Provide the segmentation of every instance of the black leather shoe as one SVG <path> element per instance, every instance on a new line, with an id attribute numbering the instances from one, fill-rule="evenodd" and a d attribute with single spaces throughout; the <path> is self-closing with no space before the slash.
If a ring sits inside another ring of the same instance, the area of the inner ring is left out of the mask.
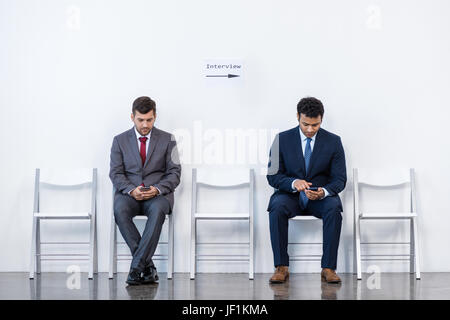
<path id="1" fill-rule="evenodd" d="M 131 269 L 129 273 L 127 278 L 126 283 L 130 285 L 139 285 L 143 283 L 142 281 L 141 272 L 135 269 Z"/>
<path id="2" fill-rule="evenodd" d="M 159 279 L 156 268 L 154 266 L 152 267 L 149 266 L 144 269 L 142 279 L 142 283 L 146 284 L 151 283 L 153 283 L 159 280 Z"/>

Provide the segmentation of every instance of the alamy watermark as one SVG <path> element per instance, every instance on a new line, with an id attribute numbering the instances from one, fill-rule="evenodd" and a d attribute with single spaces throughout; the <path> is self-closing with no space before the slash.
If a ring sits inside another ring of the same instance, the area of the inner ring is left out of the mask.
<path id="1" fill-rule="evenodd" d="M 66 271 L 69 275 L 66 281 L 66 287 L 71 290 L 78 289 L 82 288 L 81 287 L 81 269 L 79 265 L 71 265 L 67 267 Z"/>
<path id="2" fill-rule="evenodd" d="M 177 143 L 178 155 L 173 154 L 171 159 L 175 162 L 187 165 L 213 165 L 217 166 L 238 165 L 246 165 L 259 168 L 261 173 L 266 175 L 269 158 L 269 152 L 272 142 L 276 140 L 279 129 L 233 128 L 217 129 L 219 128 L 205 128 L 202 121 L 197 120 L 193 122 L 193 129 L 180 128 L 173 130 L 173 136 Z M 278 172 L 277 161 L 276 159 L 276 165 L 272 165 Z M 274 142 L 275 149 L 278 150 L 278 144 Z M 278 155 L 278 151 L 272 152 Z"/>
<path id="3" fill-rule="evenodd" d="M 380 289 L 381 289 L 381 268 L 377 265 L 370 265 L 367 269 L 367 273 L 371 273 L 366 282 L 367 287 L 369 290 Z"/>

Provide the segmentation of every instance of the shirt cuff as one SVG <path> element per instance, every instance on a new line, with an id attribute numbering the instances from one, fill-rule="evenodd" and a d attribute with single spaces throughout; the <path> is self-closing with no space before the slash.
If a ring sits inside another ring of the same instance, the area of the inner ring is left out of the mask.
<path id="1" fill-rule="evenodd" d="M 297 191 L 297 190 L 294 186 L 294 182 L 299 179 L 294 179 L 291 185 L 291 189 L 294 190 L 291 192 L 296 193 Z"/>
<path id="2" fill-rule="evenodd" d="M 158 192 L 157 196 L 162 195 L 160 189 L 156 187 L 155 187 L 158 191 Z"/>
<path id="3" fill-rule="evenodd" d="M 324 188 L 322 188 L 324 192 L 324 196 L 319 200 L 321 200 L 325 198 L 329 195 L 329 192 Z"/>

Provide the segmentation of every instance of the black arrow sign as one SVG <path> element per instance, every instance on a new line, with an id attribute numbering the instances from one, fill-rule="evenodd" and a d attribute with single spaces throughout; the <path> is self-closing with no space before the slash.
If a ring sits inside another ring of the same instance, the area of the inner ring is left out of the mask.
<path id="1" fill-rule="evenodd" d="M 206 77 L 223 77 L 230 78 L 239 77 L 239 75 L 232 74 L 229 74 L 225 75 L 206 75 Z"/>

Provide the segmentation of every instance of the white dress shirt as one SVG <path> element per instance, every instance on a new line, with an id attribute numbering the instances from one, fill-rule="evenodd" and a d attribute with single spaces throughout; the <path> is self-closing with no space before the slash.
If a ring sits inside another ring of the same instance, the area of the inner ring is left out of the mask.
<path id="1" fill-rule="evenodd" d="M 135 133 L 136 135 L 139 153 L 140 153 L 141 147 L 141 141 L 138 139 L 142 137 L 146 137 L 147 138 L 146 143 L 146 157 L 147 157 L 149 149 L 149 142 L 150 144 L 152 130 L 150 130 L 150 131 L 147 135 L 143 136 L 137 131 L 136 127 L 134 127 Z M 157 188 L 156 188 L 158 191 L 158 197 L 161 193 L 161 191 Z M 132 189 L 129 193 L 131 196 L 131 192 L 135 189 Z"/>
<path id="2" fill-rule="evenodd" d="M 305 150 L 307 142 L 307 137 L 304 135 L 299 126 L 299 131 L 301 140 L 303 156 L 305 155 Z M 311 148 L 311 154 L 312 154 L 316 138 L 317 134 L 317 133 L 312 137 L 311 138 L 310 146 Z M 294 193 L 298 191 L 297 190 L 294 186 L 295 181 L 300 179 L 295 179 L 292 183 L 291 187 L 292 187 Z M 324 188 L 322 188 L 324 192 L 324 197 L 320 198 L 322 199 L 328 196 L 329 194 L 329 192 Z M 309 168 L 305 168 L 306 170 Z"/>

